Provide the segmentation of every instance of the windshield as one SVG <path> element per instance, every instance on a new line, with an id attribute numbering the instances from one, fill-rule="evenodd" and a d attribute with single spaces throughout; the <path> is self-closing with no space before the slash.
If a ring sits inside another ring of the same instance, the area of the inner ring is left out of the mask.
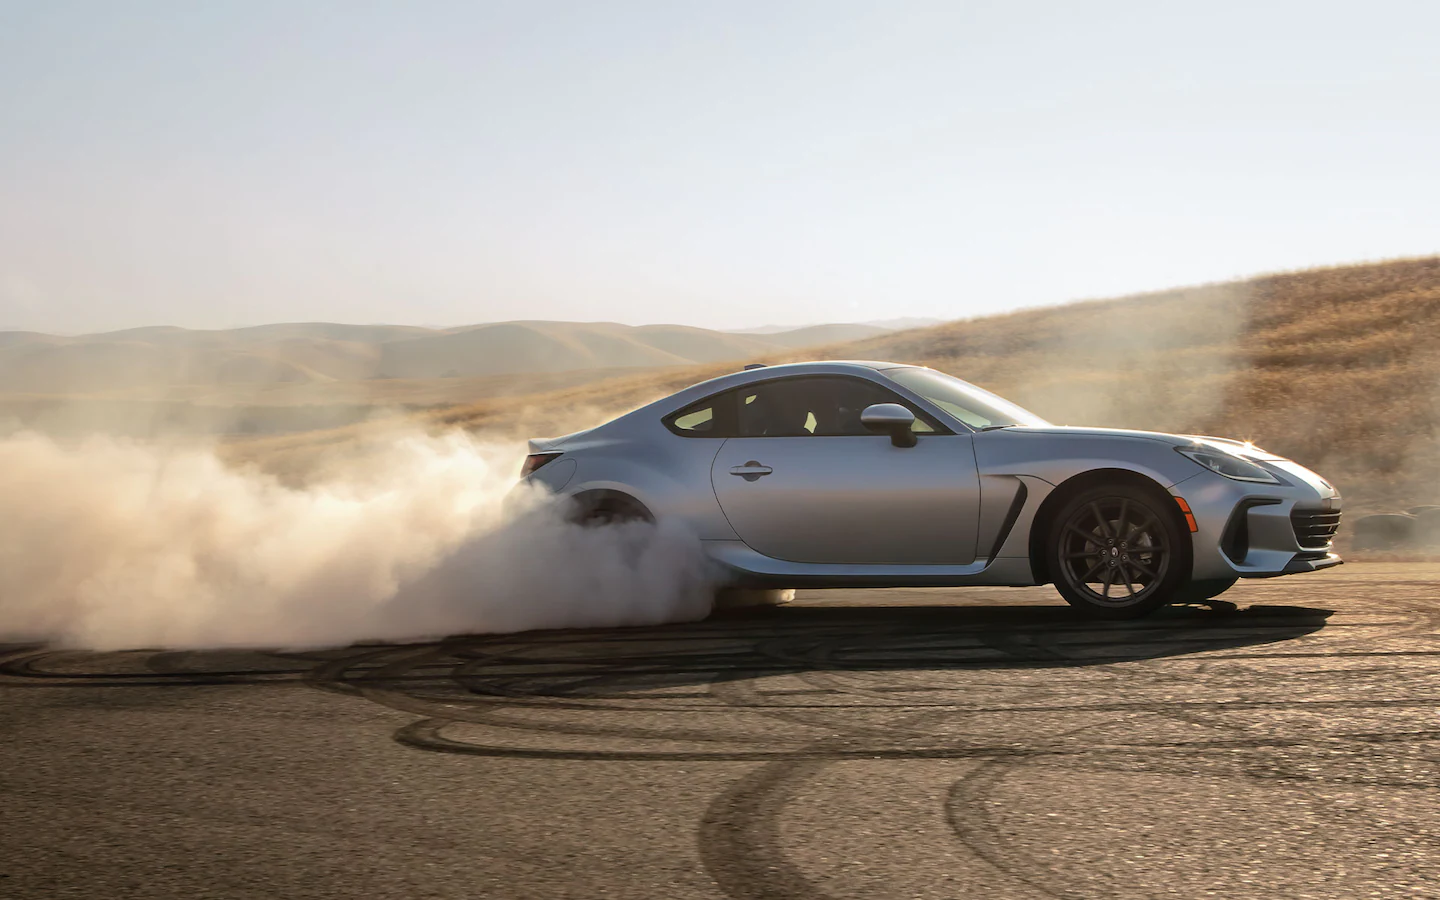
<path id="1" fill-rule="evenodd" d="M 1051 424 L 1032 413 L 992 393 L 961 380 L 929 368 L 915 367 L 902 367 L 883 371 L 886 377 L 924 398 L 973 428 L 979 429 L 1017 425 L 1030 426 L 1045 426 Z"/>

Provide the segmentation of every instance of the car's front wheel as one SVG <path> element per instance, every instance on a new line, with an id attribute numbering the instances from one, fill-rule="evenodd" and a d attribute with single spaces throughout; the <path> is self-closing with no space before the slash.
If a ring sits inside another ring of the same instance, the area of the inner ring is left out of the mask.
<path id="1" fill-rule="evenodd" d="M 1173 601 L 1189 573 L 1188 535 L 1183 533 L 1176 518 L 1155 493 L 1130 484 L 1115 484 L 1088 489 L 1068 501 L 1053 520 L 1048 543 L 1048 566 L 1056 588 L 1068 603 L 1087 614 L 1107 618 L 1132 618 L 1147 614 Z"/>

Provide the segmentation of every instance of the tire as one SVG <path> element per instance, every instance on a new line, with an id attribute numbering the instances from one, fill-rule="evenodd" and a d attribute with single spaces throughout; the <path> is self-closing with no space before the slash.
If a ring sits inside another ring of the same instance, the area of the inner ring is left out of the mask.
<path id="1" fill-rule="evenodd" d="M 600 527 L 638 522 L 653 523 L 654 517 L 637 502 L 622 494 L 602 494 L 582 495 L 574 499 L 567 518 L 573 523 L 586 527 Z"/>
<path id="2" fill-rule="evenodd" d="M 1353 528 L 1355 550 L 1377 550 L 1384 551 L 1404 548 L 1414 541 L 1416 534 L 1416 517 L 1406 514 L 1376 514 L 1362 517 L 1355 521 Z"/>
<path id="3" fill-rule="evenodd" d="M 1432 550 L 1440 546 L 1440 508 L 1423 511 L 1416 515 L 1416 521 L 1414 531 L 1414 541 L 1422 548 Z"/>
<path id="4" fill-rule="evenodd" d="M 1073 607 L 1090 616 L 1107 619 L 1128 619 L 1142 616 L 1178 599 L 1178 592 L 1190 574 L 1191 546 L 1188 532 L 1182 530 L 1174 503 L 1161 492 L 1122 482 L 1088 489 L 1068 501 L 1053 520 L 1047 544 L 1047 565 L 1057 591 Z"/>
<path id="5" fill-rule="evenodd" d="M 788 604 L 794 599 L 795 593 L 794 589 L 762 589 L 729 587 L 718 590 L 715 597 L 713 609 L 717 611 L 738 609 L 762 606 L 776 606 Z"/>
<path id="6" fill-rule="evenodd" d="M 1177 591 L 1172 603 L 1199 603 L 1216 597 L 1228 590 L 1238 581 L 1238 577 L 1231 578 L 1192 580 L 1182 585 Z"/>

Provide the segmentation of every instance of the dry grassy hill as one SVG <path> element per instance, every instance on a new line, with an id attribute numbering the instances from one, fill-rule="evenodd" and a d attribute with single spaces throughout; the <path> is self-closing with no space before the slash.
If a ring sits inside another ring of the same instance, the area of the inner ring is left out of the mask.
<path id="1" fill-rule="evenodd" d="M 1242 437 L 1311 465 L 1339 483 L 1351 509 L 1385 509 L 1440 502 L 1440 257 L 1273 275 L 1246 281 L 1034 310 L 907 331 L 797 352 L 756 354 L 763 361 L 827 358 L 878 358 L 932 365 L 1002 393 L 1058 423 L 1113 426 Z M 426 420 L 435 425 L 458 425 L 510 437 L 561 433 L 591 424 L 696 381 L 738 367 L 731 364 L 653 370 L 521 396 L 510 396 L 434 412 Z M 251 457 L 272 453 L 282 468 L 314 456 L 320 446 L 354 439 L 355 430 L 253 444 L 243 452 Z"/>
<path id="2" fill-rule="evenodd" d="M 441 329 L 301 323 L 215 331 L 154 327 L 75 337 L 0 331 L 0 392 L 59 395 L 129 392 L 123 399 L 132 401 L 197 387 L 219 389 L 371 380 L 461 378 L 685 365 L 746 358 L 783 349 L 876 335 L 885 329 L 862 325 L 826 325 L 762 335 L 730 333 L 676 325 L 627 326 L 622 324 L 524 321 Z"/>
<path id="3" fill-rule="evenodd" d="M 906 332 L 824 350 L 829 353 L 913 361 L 943 369 L 1007 395 L 1053 421 L 1242 437 L 1311 465 L 1337 481 L 1355 506 L 1389 509 L 1440 500 L 1440 257 L 1273 275 L 1246 281 L 1036 310 Z"/>

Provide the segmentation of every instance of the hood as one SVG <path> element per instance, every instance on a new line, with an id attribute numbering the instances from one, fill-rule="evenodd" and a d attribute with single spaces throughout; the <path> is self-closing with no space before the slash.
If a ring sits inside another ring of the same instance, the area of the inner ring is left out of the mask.
<path id="1" fill-rule="evenodd" d="M 1197 439 L 1192 436 L 1188 436 L 1165 433 L 1109 428 L 1047 425 L 1048 426 L 1010 426 L 1000 430 L 1008 433 L 1031 434 L 1039 434 L 1082 437 L 1087 436 L 1106 438 L 1125 438 L 1149 440 L 1179 446 L 1188 444 Z"/>
<path id="2" fill-rule="evenodd" d="M 1174 446 L 1188 446 L 1196 444 L 1209 444 L 1230 454 L 1256 460 L 1274 461 L 1285 459 L 1246 442 L 1234 439 L 1200 435 L 1179 434 L 1094 427 L 1056 426 L 1027 427 L 1021 426 L 1010 426 L 1003 430 L 1010 432 L 1073 436 L 1089 436 L 1109 438 L 1128 438 L 1154 441 Z"/>
<path id="3" fill-rule="evenodd" d="M 1187 441 L 1213 445 L 1234 455 L 1249 459 L 1267 461 L 1283 461 L 1285 458 L 1262 449 L 1249 442 L 1234 439 L 1209 436 L 1191 435 L 1185 437 Z"/>

